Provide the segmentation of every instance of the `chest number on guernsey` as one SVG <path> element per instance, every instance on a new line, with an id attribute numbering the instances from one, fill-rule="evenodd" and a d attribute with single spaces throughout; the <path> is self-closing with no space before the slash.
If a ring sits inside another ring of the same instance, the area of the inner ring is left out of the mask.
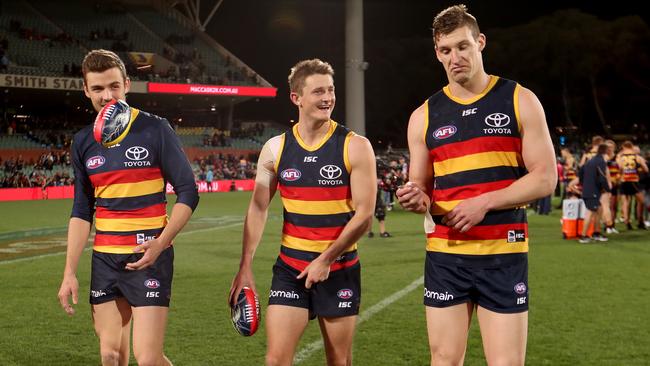
<path id="1" fill-rule="evenodd" d="M 304 162 L 317 162 L 317 160 L 318 156 L 305 156 L 304 158 Z"/>

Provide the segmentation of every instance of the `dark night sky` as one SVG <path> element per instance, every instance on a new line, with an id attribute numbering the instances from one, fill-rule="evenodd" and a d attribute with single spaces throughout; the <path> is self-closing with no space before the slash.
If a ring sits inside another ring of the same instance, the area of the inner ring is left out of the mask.
<path id="1" fill-rule="evenodd" d="M 286 79 L 290 67 L 301 59 L 317 57 L 329 62 L 334 66 L 337 89 L 337 104 L 333 118 L 342 121 L 344 117 L 345 55 L 344 27 L 345 11 L 344 0 L 225 0 L 208 26 L 207 32 L 278 89 L 278 98 L 247 102 L 236 107 L 235 118 L 270 119 L 284 123 L 297 117 L 295 109 L 289 102 Z M 364 0 L 364 21 L 365 57 L 370 66 L 366 73 L 366 116 L 371 115 L 367 108 L 375 108 L 369 101 L 381 92 L 401 93 L 387 86 L 383 91 L 371 86 L 382 85 L 382 76 L 372 67 L 382 60 L 382 52 L 391 52 L 378 47 L 379 51 L 370 49 L 387 41 L 400 42 L 409 40 L 431 38 L 430 26 L 435 13 L 457 2 L 413 0 Z M 477 17 L 482 32 L 487 35 L 490 48 L 490 29 L 503 28 L 526 23 L 542 15 L 548 15 L 559 9 L 577 8 L 586 13 L 594 14 L 603 19 L 608 20 L 625 15 L 641 15 L 648 24 L 648 14 L 641 14 L 637 8 L 599 5 L 594 2 L 567 1 L 554 3 L 515 1 L 464 1 L 471 13 Z M 443 86 L 444 74 L 442 67 L 435 59 L 432 43 L 426 42 L 419 59 L 404 59 L 402 65 L 404 69 L 427 62 L 431 68 L 431 75 L 422 75 L 432 80 L 430 90 L 416 95 L 408 95 L 414 100 L 408 108 L 412 110 L 431 94 Z M 405 127 L 410 111 L 391 111 L 391 105 L 381 105 L 382 112 L 394 117 Z M 367 133 L 373 135 L 372 122 L 367 120 Z M 404 108 L 402 104 L 395 108 Z"/>

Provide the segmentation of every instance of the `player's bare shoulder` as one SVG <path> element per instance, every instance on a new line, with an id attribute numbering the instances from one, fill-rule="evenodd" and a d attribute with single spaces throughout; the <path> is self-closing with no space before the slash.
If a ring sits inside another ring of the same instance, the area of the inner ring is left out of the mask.
<path id="1" fill-rule="evenodd" d="M 347 155 L 348 155 L 350 164 L 352 169 L 360 164 L 375 164 L 374 158 L 374 151 L 370 142 L 366 137 L 359 135 L 353 132 L 349 142 Z"/>
<path id="2" fill-rule="evenodd" d="M 268 187 L 272 185 L 277 178 L 277 166 L 278 166 L 284 144 L 285 135 L 281 134 L 270 138 L 264 145 L 260 153 L 257 166 L 256 183 Z"/>

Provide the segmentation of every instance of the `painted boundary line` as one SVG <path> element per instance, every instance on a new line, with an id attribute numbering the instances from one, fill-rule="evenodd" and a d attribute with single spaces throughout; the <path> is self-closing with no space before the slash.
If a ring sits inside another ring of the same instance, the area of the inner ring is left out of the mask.
<path id="1" fill-rule="evenodd" d="M 44 258 L 48 257 L 62 255 L 66 254 L 65 250 L 60 252 L 39 255 L 0 261 L 0 265 L 7 264 L 17 263 L 27 261 Z M 243 221 L 239 222 L 221 226 L 216 226 L 211 228 L 207 228 L 199 229 L 188 231 L 181 231 L 176 237 L 180 237 L 197 233 L 212 231 L 216 230 L 225 229 L 236 226 L 243 225 Z M 88 247 L 83 250 L 87 251 L 91 249 L 91 247 Z"/>
<path id="2" fill-rule="evenodd" d="M 362 323 L 368 320 L 373 316 L 401 298 L 419 286 L 423 284 L 424 279 L 423 275 L 404 288 L 392 294 L 369 308 L 360 314 L 357 321 L 357 326 Z M 296 354 L 294 358 L 294 364 L 298 364 L 306 360 L 315 352 L 324 347 L 322 339 L 321 340 L 315 341 L 307 345 Z"/>

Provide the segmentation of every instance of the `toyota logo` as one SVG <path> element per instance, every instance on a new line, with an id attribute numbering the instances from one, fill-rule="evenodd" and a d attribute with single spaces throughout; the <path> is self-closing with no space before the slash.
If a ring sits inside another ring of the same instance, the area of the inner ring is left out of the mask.
<path id="1" fill-rule="evenodd" d="M 136 161 L 143 160 L 147 158 L 149 154 L 148 150 L 146 148 L 139 146 L 132 146 L 126 150 L 125 155 L 128 159 Z"/>
<path id="2" fill-rule="evenodd" d="M 498 113 L 493 113 L 489 115 L 485 118 L 485 122 L 488 126 L 496 128 L 500 128 L 509 125 L 510 121 L 510 117 L 504 113 L 500 113 L 496 112 Z"/>
<path id="3" fill-rule="evenodd" d="M 340 177 L 342 173 L 342 172 L 341 168 L 335 165 L 325 165 L 327 166 L 323 166 L 320 170 L 320 174 L 323 178 L 330 179 L 336 179 Z"/>

